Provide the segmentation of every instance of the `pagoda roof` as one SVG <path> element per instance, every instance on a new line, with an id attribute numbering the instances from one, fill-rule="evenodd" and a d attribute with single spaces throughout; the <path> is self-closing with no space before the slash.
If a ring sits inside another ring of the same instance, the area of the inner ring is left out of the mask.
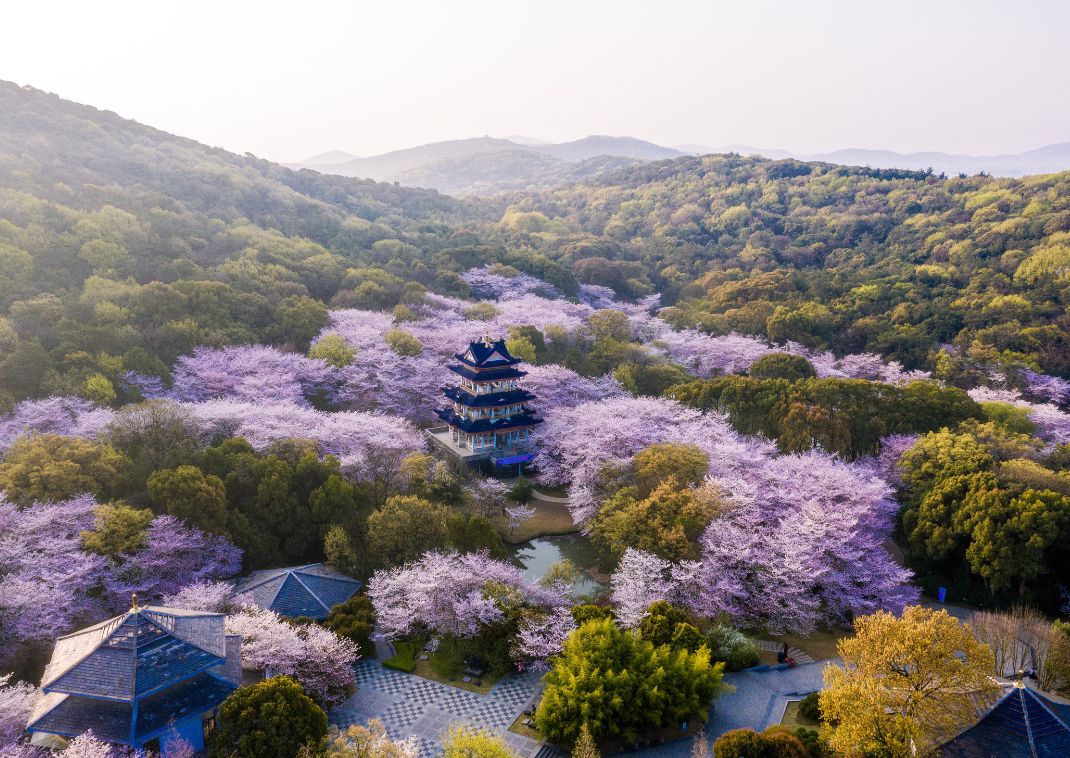
<path id="1" fill-rule="evenodd" d="M 448 398 L 468 407 L 477 407 L 481 408 L 506 406 L 529 401 L 536 397 L 525 389 L 516 389 L 478 395 L 471 394 L 459 387 L 450 386 L 440 388 L 444 395 Z"/>
<path id="2" fill-rule="evenodd" d="M 471 368 L 466 365 L 447 365 L 448 370 L 472 381 L 478 382 L 489 381 L 499 381 L 509 379 L 517 379 L 527 375 L 527 372 L 511 367 L 507 367 L 499 369 L 490 369 L 478 370 Z"/>
<path id="3" fill-rule="evenodd" d="M 1003 758 L 1055 758 L 1059 756 L 1070 756 L 1070 705 L 1058 703 L 1027 687 L 1015 686 L 1008 690 L 977 723 L 940 747 L 939 754 L 946 758 L 987 758 L 994 755 Z"/>
<path id="4" fill-rule="evenodd" d="M 91 729 L 97 738 L 108 742 L 139 745 L 171 728 L 172 724 L 185 718 L 212 710 L 238 687 L 209 673 L 202 673 L 149 696 L 137 704 L 136 710 L 132 702 L 99 699 L 61 693 L 41 693 L 36 703 L 27 729 L 32 732 L 75 736 Z"/>
<path id="5" fill-rule="evenodd" d="M 42 690 L 47 693 L 61 693 L 130 702 L 140 699 L 153 692 L 193 676 L 226 661 L 226 644 L 223 615 L 152 606 L 133 609 L 119 616 L 58 639 L 42 680 Z"/>
<path id="6" fill-rule="evenodd" d="M 497 368 L 515 365 L 521 361 L 512 356 L 507 349 L 504 339 L 500 339 L 493 341 L 485 336 L 482 340 L 471 342 L 467 350 L 463 353 L 454 354 L 456 358 L 463 363 L 474 368 Z"/>
<path id="7" fill-rule="evenodd" d="M 249 594 L 256 605 L 275 611 L 280 615 L 292 618 L 307 617 L 317 620 L 326 619 L 333 606 L 348 600 L 360 590 L 362 583 L 322 563 L 257 571 L 235 584 L 234 595 Z"/>
<path id="8" fill-rule="evenodd" d="M 493 419 L 467 419 L 455 413 L 452 408 L 445 408 L 435 410 L 436 415 L 448 425 L 457 427 L 468 433 L 498 432 L 507 430 L 535 426 L 544 420 L 535 417 L 529 412 L 518 413 L 511 416 Z"/>

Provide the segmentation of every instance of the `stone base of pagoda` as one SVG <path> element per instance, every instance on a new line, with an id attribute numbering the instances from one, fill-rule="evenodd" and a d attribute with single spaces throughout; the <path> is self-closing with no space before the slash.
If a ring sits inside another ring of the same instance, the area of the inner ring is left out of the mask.
<path id="1" fill-rule="evenodd" d="M 481 450 L 473 450 L 466 446 L 456 444 L 449 426 L 440 426 L 427 429 L 426 434 L 434 447 L 448 453 L 465 462 L 477 462 L 487 460 L 494 454 L 501 454 L 502 450 L 489 447 Z"/>

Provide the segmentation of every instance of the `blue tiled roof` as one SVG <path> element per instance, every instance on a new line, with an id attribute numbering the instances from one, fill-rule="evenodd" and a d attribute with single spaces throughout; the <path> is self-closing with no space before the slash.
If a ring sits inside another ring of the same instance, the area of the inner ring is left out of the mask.
<path id="1" fill-rule="evenodd" d="M 58 640 L 52 661 L 46 669 L 42 685 L 44 691 L 130 701 L 141 698 L 157 689 L 182 680 L 223 662 L 226 657 L 222 614 L 200 614 L 149 607 L 133 610 L 111 620 Z M 194 625 L 176 623 L 175 612 Z"/>
<path id="2" fill-rule="evenodd" d="M 475 420 L 464 418 L 455 413 L 452 408 L 436 409 L 435 414 L 447 424 L 459 428 L 468 433 L 499 432 L 511 429 L 534 426 L 543 422 L 538 418 L 527 411 L 510 416 L 493 419 L 481 419 Z"/>
<path id="3" fill-rule="evenodd" d="M 478 395 L 471 394 L 459 387 L 453 386 L 448 386 L 440 388 L 444 395 L 448 398 L 469 407 L 500 407 L 529 401 L 536 398 L 533 394 L 523 389 L 516 389 L 493 393 Z"/>
<path id="4" fill-rule="evenodd" d="M 464 365 L 448 365 L 447 369 L 463 377 L 476 382 L 491 381 L 498 381 L 510 379 L 517 379 L 527 375 L 527 372 L 512 367 L 507 368 L 477 371 Z"/>
<path id="5" fill-rule="evenodd" d="M 462 362 L 470 366 L 484 368 L 493 368 L 514 365 L 521 362 L 509 353 L 504 340 L 500 339 L 496 341 L 482 341 L 471 342 L 466 353 L 459 353 L 454 356 Z"/>
<path id="6" fill-rule="evenodd" d="M 349 599 L 360 590 L 362 583 L 321 563 L 303 566 L 257 571 L 237 583 L 233 594 L 249 594 L 257 605 L 273 610 L 281 615 L 293 618 L 305 616 L 318 620 L 328 617 L 331 607 Z"/>
<path id="7" fill-rule="evenodd" d="M 1021 687 L 1013 687 L 973 726 L 940 747 L 940 755 L 944 758 L 989 758 L 994 755 L 1003 758 L 1057 758 L 1070 755 L 1070 724 L 1066 720 L 1067 707 L 1057 703 L 1032 690 Z"/>
<path id="8" fill-rule="evenodd" d="M 30 731 L 72 736 L 91 729 L 96 737 L 107 742 L 139 745 L 168 729 L 170 725 L 192 715 L 198 715 L 215 709 L 237 686 L 209 674 L 204 673 L 161 691 L 138 703 L 136 731 L 131 742 L 131 724 L 134 717 L 133 704 L 73 695 L 62 695 L 57 703 L 29 724 Z"/>
<path id="9" fill-rule="evenodd" d="M 90 729 L 102 740 L 131 744 L 132 719 L 139 713 L 139 731 L 142 719 L 156 718 L 161 727 L 192 712 L 212 710 L 235 687 L 206 672 L 226 661 L 226 641 L 223 615 L 149 606 L 145 608 L 134 608 L 122 615 L 58 639 L 27 729 L 33 731 L 72 736 Z"/>

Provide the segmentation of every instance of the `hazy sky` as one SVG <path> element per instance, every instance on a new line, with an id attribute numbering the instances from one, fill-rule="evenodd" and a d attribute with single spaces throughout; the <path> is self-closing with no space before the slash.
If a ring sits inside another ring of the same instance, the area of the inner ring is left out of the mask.
<path id="1" fill-rule="evenodd" d="M 854 147 L 982 153 L 1014 152 L 1070 139 L 1070 3 L 1065 0 L 891 0 L 740 2 L 537 0 L 405 2 L 401 0 L 295 1 L 71 2 L 16 0 L 5 4 L 0 35 L 0 78 L 32 85 L 196 140 L 277 160 L 295 160 L 332 148 L 367 155 L 442 139 L 518 133 L 558 141 L 594 134 L 632 135 L 665 144 L 696 143 L 712 146 L 738 143 L 808 152 Z"/>

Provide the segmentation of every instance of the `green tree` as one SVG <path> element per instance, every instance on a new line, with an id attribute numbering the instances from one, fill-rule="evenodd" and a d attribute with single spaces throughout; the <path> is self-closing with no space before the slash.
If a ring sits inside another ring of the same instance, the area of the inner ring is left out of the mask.
<path id="1" fill-rule="evenodd" d="M 187 409 L 177 403 L 166 400 L 154 400 L 120 408 L 101 434 L 101 440 L 123 453 L 129 461 L 123 486 L 129 492 L 141 492 L 147 485 L 148 477 L 158 469 L 175 467 L 192 458 L 198 446 L 199 427 Z"/>
<path id="2" fill-rule="evenodd" d="M 307 296 L 301 295 L 285 298 L 274 310 L 268 336 L 274 342 L 291 344 L 305 350 L 310 342 L 329 321 L 327 306 L 322 302 Z"/>
<path id="3" fill-rule="evenodd" d="M 206 531 L 218 534 L 227 534 L 230 517 L 224 483 L 219 477 L 204 473 L 196 466 L 187 465 L 176 468 L 160 470 L 150 476 L 147 483 L 149 496 L 154 505 L 160 510 L 183 520 Z"/>
<path id="4" fill-rule="evenodd" d="M 572 750 L 572 758 L 600 758 L 600 753 L 587 725 L 585 721 L 581 726 L 579 734 Z"/>
<path id="5" fill-rule="evenodd" d="M 308 354 L 309 358 L 320 359 L 337 368 L 342 368 L 351 365 L 358 351 L 349 345 L 345 338 L 337 334 L 327 334 L 310 347 Z"/>
<path id="6" fill-rule="evenodd" d="M 651 363 L 629 362 L 621 365 L 614 371 L 614 376 L 624 389 L 635 395 L 660 396 L 669 388 L 687 381 L 692 377 L 686 370 L 676 364 L 668 363 Z"/>
<path id="7" fill-rule="evenodd" d="M 694 445 L 669 442 L 650 445 L 635 455 L 631 463 L 632 474 L 639 493 L 644 497 L 652 492 L 660 485 L 672 479 L 680 487 L 694 486 L 703 482 L 709 471 L 709 455 Z"/>
<path id="8" fill-rule="evenodd" d="M 66 500 L 85 492 L 105 497 L 113 491 L 128 461 L 124 456 L 109 446 L 82 439 L 52 434 L 21 436 L 9 449 L 0 463 L 0 490 L 5 490 L 10 498 L 25 505 L 32 501 Z"/>
<path id="9" fill-rule="evenodd" d="M 597 340 L 610 340 L 620 342 L 625 342 L 632 339 L 632 329 L 631 322 L 627 315 L 621 311 L 609 309 L 604 309 L 593 312 L 589 320 L 591 330 Z"/>
<path id="10" fill-rule="evenodd" d="M 444 752 L 444 758 L 518 758 L 518 754 L 509 747 L 502 738 L 484 729 L 455 724 L 450 726 L 442 745 Z"/>
<path id="11" fill-rule="evenodd" d="M 817 377 L 816 371 L 812 363 L 803 356 L 787 353 L 770 353 L 754 361 L 748 369 L 748 374 L 752 377 L 760 379 L 782 379 L 791 382 Z"/>
<path id="12" fill-rule="evenodd" d="M 408 332 L 399 328 L 394 328 L 385 333 L 384 338 L 388 345 L 397 355 L 405 357 L 412 357 L 420 355 L 422 351 L 422 347 L 418 339 Z"/>
<path id="13" fill-rule="evenodd" d="M 446 526 L 450 542 L 453 548 L 462 553 L 486 551 L 492 556 L 498 558 L 504 558 L 508 556 L 508 552 L 498 531 L 490 520 L 484 516 L 476 514 L 464 514 L 454 512 L 449 514 L 446 520 Z"/>
<path id="14" fill-rule="evenodd" d="M 641 549 L 671 560 L 694 559 L 698 557 L 698 540 L 707 525 L 724 506 L 715 490 L 708 488 L 682 488 L 673 476 L 654 489 L 647 497 L 640 499 L 636 487 L 625 487 L 606 499 L 591 523 L 591 533 L 597 545 L 618 557 L 629 547 Z"/>
<path id="15" fill-rule="evenodd" d="M 445 507 L 414 496 L 395 496 L 388 499 L 382 508 L 374 512 L 368 517 L 367 526 L 368 554 L 373 566 L 380 568 L 395 566 L 415 560 L 427 551 L 446 547 L 450 541 L 446 522 L 449 512 Z"/>
<path id="16" fill-rule="evenodd" d="M 335 605 L 331 609 L 328 617 L 324 622 L 324 626 L 334 632 L 350 639 L 359 646 L 362 658 L 375 658 L 375 645 L 370 636 L 374 631 L 375 618 L 374 609 L 370 600 L 364 594 L 357 594 L 346 601 Z"/>
<path id="17" fill-rule="evenodd" d="M 1052 570 L 1052 550 L 1070 548 L 1070 497 L 1047 491 L 1026 490 L 1014 498 L 1008 495 L 968 500 L 964 504 L 967 519 L 972 527 L 972 540 L 965 554 L 973 571 L 984 579 L 990 590 L 1015 589 L 1019 598 L 1024 598 L 1030 583 Z"/>
<path id="18" fill-rule="evenodd" d="M 723 666 L 711 664 L 708 650 L 704 647 L 694 652 L 663 646 L 658 647 L 618 628 L 611 619 L 587 621 L 570 635 L 546 678 L 546 687 L 535 716 L 539 731 L 552 741 L 574 745 L 585 722 L 595 740 L 616 737 L 633 743 L 644 734 L 702 716 L 719 690 Z"/>
<path id="19" fill-rule="evenodd" d="M 144 545 L 147 529 L 154 516 L 150 509 L 138 509 L 122 503 L 104 503 L 94 510 L 94 530 L 80 532 L 83 549 L 116 559 L 125 553 L 134 552 Z"/>
<path id="20" fill-rule="evenodd" d="M 219 707 L 219 726 L 212 735 L 209 750 L 211 756 L 222 758 L 294 758 L 302 748 L 323 748 L 328 731 L 327 716 L 294 679 L 286 676 L 277 676 L 252 685 L 237 689 Z"/>
<path id="21" fill-rule="evenodd" d="M 910 492 L 912 501 L 922 499 L 928 491 L 941 481 L 952 476 L 991 470 L 996 462 L 986 449 L 971 436 L 966 434 L 957 434 L 945 428 L 925 435 L 901 456 L 899 463 L 903 482 Z"/>
<path id="22" fill-rule="evenodd" d="M 339 524 L 334 524 L 328 530 L 324 538 L 324 554 L 329 565 L 343 573 L 353 576 L 361 576 L 363 564 L 362 558 L 356 542 L 345 527 Z"/>

